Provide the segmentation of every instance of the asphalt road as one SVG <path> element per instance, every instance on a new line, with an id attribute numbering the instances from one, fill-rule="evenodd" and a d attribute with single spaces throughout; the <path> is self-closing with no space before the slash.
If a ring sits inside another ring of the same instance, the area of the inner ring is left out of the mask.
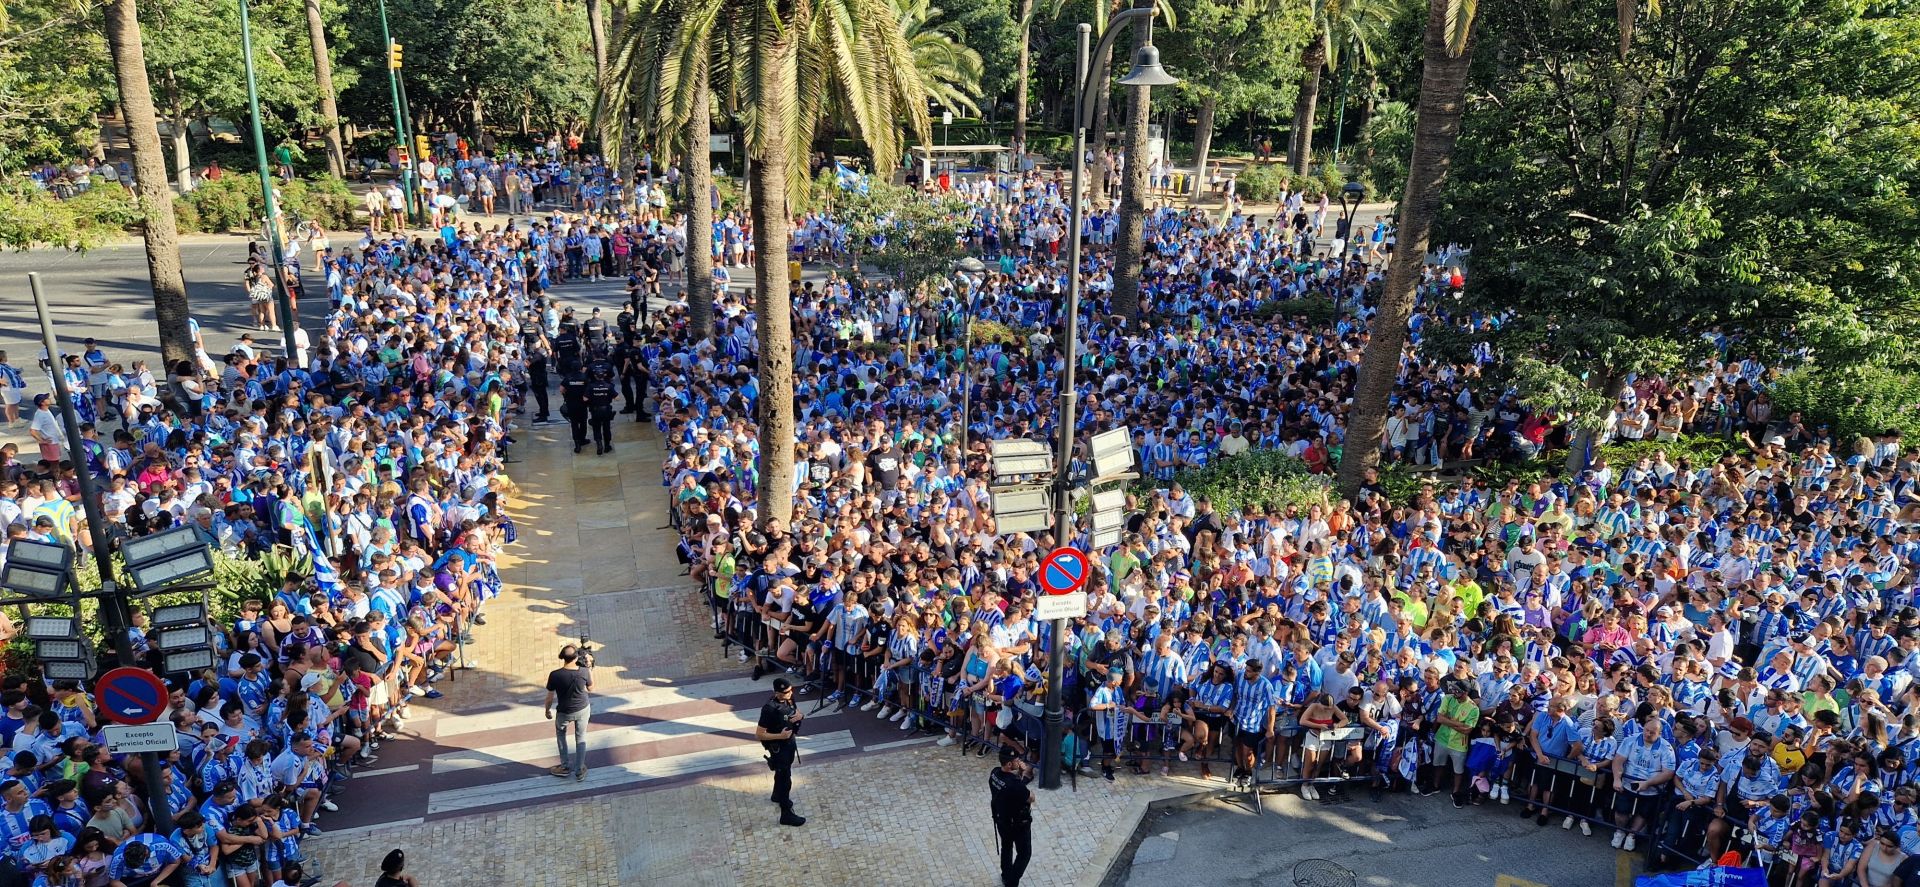
<path id="1" fill-rule="evenodd" d="M 1308 802 L 1290 794 L 1265 796 L 1265 815 L 1256 815 L 1241 795 L 1150 813 L 1142 825 L 1143 837 L 1119 883 L 1131 887 L 1162 887 L 1169 884 L 1220 885 L 1224 887 L 1282 887 L 1294 884 L 1294 868 L 1302 859 L 1329 859 L 1354 872 L 1362 887 L 1630 887 L 1641 858 L 1611 850 L 1601 829 L 1591 838 L 1561 829 L 1557 820 L 1542 828 L 1517 816 L 1518 807 L 1493 804 L 1456 811 L 1443 794 L 1427 798 L 1391 794 L 1375 804 L 1360 789 L 1341 802 Z"/>

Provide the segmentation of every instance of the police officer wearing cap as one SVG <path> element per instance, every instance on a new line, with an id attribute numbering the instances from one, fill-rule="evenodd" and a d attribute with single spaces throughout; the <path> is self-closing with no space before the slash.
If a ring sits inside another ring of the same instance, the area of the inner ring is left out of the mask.
<path id="1" fill-rule="evenodd" d="M 783 676 L 774 680 L 772 697 L 762 706 L 754 734 L 768 753 L 766 758 L 769 769 L 774 773 L 773 791 L 770 800 L 781 809 L 779 823 L 797 827 L 805 824 L 806 819 L 795 812 L 790 795 L 792 781 L 791 772 L 797 753 L 797 734 L 803 718 L 794 704 L 794 684 Z"/>
<path id="2" fill-rule="evenodd" d="M 537 312 L 529 308 L 524 314 L 518 330 L 529 375 L 529 386 L 537 406 L 537 413 L 532 421 L 536 424 L 551 422 L 549 400 L 549 359 L 551 347 L 540 325 Z"/>
<path id="3" fill-rule="evenodd" d="M 561 385 L 562 409 L 571 426 L 573 441 L 573 452 L 578 454 L 587 442 L 588 416 L 588 379 L 581 369 L 577 367 L 564 375 Z"/>
<path id="4" fill-rule="evenodd" d="M 614 380 L 611 365 L 603 361 L 596 361 L 593 368 L 593 374 L 586 387 L 586 398 L 597 455 L 603 455 L 613 451 L 611 424 L 615 414 L 614 401 L 619 392 Z"/>
<path id="5" fill-rule="evenodd" d="M 601 308 L 595 307 L 588 318 L 582 325 L 582 334 L 585 342 L 589 348 L 607 344 L 609 326 L 606 320 L 601 317 Z"/>
<path id="6" fill-rule="evenodd" d="M 620 412 L 634 414 L 636 422 L 644 422 L 651 418 L 644 406 L 644 399 L 650 380 L 643 351 L 638 341 L 628 337 L 614 351 L 614 364 L 619 371 L 624 407 Z"/>
<path id="7" fill-rule="evenodd" d="M 1002 748 L 999 755 L 1000 765 L 989 773 L 990 806 L 1000 851 L 1001 880 L 1004 887 L 1017 887 L 1029 863 L 1032 853 L 1031 836 L 1033 793 L 1029 787 L 1034 775 L 1032 769 L 1010 748 Z"/>
<path id="8" fill-rule="evenodd" d="M 552 340 L 554 353 L 559 369 L 563 376 L 579 372 L 582 367 L 582 344 L 579 332 L 579 326 L 569 308 L 560 323 L 558 333 Z"/>

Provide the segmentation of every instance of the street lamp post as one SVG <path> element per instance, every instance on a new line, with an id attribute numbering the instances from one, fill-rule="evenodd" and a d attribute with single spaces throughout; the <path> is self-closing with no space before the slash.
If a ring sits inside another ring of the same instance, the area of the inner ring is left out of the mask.
<path id="1" fill-rule="evenodd" d="M 89 532 L 89 542 L 100 582 L 99 597 L 100 614 L 119 666 L 137 665 L 129 637 L 132 618 L 125 589 L 118 587 L 111 563 L 111 545 L 97 482 L 90 468 L 71 392 L 57 364 L 60 353 L 47 301 L 38 273 L 29 273 L 28 278 L 45 348 L 56 364 L 52 377 L 55 389 L 55 399 L 68 439 L 68 453 L 80 491 L 81 504 Z M 140 755 L 150 810 L 156 829 L 162 833 L 171 833 L 172 820 L 157 754 L 147 752 Z M 80 613 L 76 602 L 74 613 Z"/>
<path id="2" fill-rule="evenodd" d="M 1354 233 L 1353 222 L 1356 212 L 1366 196 L 1366 188 L 1357 180 L 1349 180 L 1342 190 L 1340 197 L 1342 208 L 1342 215 L 1336 225 L 1336 236 L 1341 246 L 1342 267 L 1344 268 L 1346 256 L 1351 253 Z M 1337 288 L 1332 299 L 1333 315 L 1333 323 L 1337 330 L 1340 319 L 1342 298 Z"/>
<path id="3" fill-rule="evenodd" d="M 956 262 L 955 266 L 958 271 L 977 278 L 970 282 L 962 301 L 963 349 L 960 361 L 962 396 L 959 434 L 962 466 L 966 462 L 970 436 L 970 395 L 973 382 L 970 363 L 971 353 L 973 304 L 977 294 L 975 287 L 983 284 L 987 265 L 977 258 L 968 255 Z"/>
<path id="4" fill-rule="evenodd" d="M 281 322 L 283 353 L 291 364 L 296 362 L 294 330 L 296 326 L 290 294 L 287 289 L 284 251 L 278 228 L 278 212 L 262 127 L 256 76 L 252 55 L 247 0 L 238 0 L 241 43 L 251 127 L 263 197 L 264 234 L 268 242 L 276 303 Z"/>
<path id="5" fill-rule="evenodd" d="M 1061 385 L 1055 474 L 1052 485 L 1056 514 L 1055 545 L 1068 546 L 1073 523 L 1070 476 L 1075 425 L 1077 316 L 1081 291 L 1080 268 L 1086 131 L 1090 128 L 1093 103 L 1088 72 L 1092 26 L 1082 22 L 1078 27 L 1073 119 L 1074 127 L 1072 170 L 1069 197 L 1068 252 L 1069 267 L 1063 350 L 1065 364 Z M 1051 626 L 1052 647 L 1049 653 L 1044 715 L 1045 737 L 1042 756 L 1041 787 L 1058 788 L 1061 780 L 1064 719 L 1062 695 L 1067 619 L 1054 619 Z M 1114 14 L 1099 42 L 1099 52 L 1106 52 L 1124 26 L 1141 21 L 1149 28 L 1147 42 L 1136 51 L 1132 71 L 1118 82 L 1127 86 L 1165 86 L 1179 82 L 1160 66 L 1157 48 L 1151 44 L 1151 21 L 1156 9 L 1135 7 Z"/>

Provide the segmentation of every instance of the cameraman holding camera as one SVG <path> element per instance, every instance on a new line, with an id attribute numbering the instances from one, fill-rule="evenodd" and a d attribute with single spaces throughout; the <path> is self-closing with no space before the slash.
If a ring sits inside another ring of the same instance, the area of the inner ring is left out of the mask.
<path id="1" fill-rule="evenodd" d="M 792 779 L 791 774 L 797 753 L 797 733 L 803 717 L 794 704 L 794 684 L 785 677 L 774 679 L 772 697 L 762 706 L 754 736 L 768 752 L 766 759 L 774 775 L 774 787 L 770 800 L 781 808 L 780 824 L 797 827 L 805 824 L 806 819 L 794 811 L 790 795 Z"/>
<path id="2" fill-rule="evenodd" d="M 591 669 L 593 656 L 581 646 L 567 643 L 558 654 L 563 664 L 549 673 L 544 711 L 548 720 L 555 720 L 557 742 L 561 763 L 550 769 L 552 775 L 564 778 L 570 775 L 577 781 L 585 778 L 586 733 L 590 711 L 588 694 L 592 687 Z M 570 758 L 567 743 L 569 725 L 574 730 L 574 747 Z"/>
<path id="3" fill-rule="evenodd" d="M 1032 855 L 1031 836 L 1033 794 L 1029 787 L 1034 775 L 1031 767 L 1021 760 L 1012 748 L 1003 748 L 1000 753 L 1000 765 L 989 774 L 990 805 L 1000 850 L 1002 884 L 1006 887 L 1017 887 Z"/>

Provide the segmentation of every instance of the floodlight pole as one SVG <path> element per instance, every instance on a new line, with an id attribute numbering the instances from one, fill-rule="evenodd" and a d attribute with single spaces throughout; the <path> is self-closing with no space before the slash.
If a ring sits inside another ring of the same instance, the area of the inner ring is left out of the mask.
<path id="1" fill-rule="evenodd" d="M 100 584 L 99 601 L 107 635 L 113 646 L 117 665 L 137 666 L 130 641 L 131 613 L 126 595 L 116 585 L 110 558 L 110 544 L 100 497 L 82 443 L 79 421 L 66 380 L 47 301 L 39 274 L 31 271 L 28 277 L 45 349 L 49 357 L 57 402 L 68 439 L 68 457 L 74 466 Z M 170 835 L 173 825 L 166 789 L 160 775 L 160 765 L 156 753 L 146 752 L 141 754 L 151 820 L 159 834 Z M 75 616 L 79 616 L 76 597 Z"/>

